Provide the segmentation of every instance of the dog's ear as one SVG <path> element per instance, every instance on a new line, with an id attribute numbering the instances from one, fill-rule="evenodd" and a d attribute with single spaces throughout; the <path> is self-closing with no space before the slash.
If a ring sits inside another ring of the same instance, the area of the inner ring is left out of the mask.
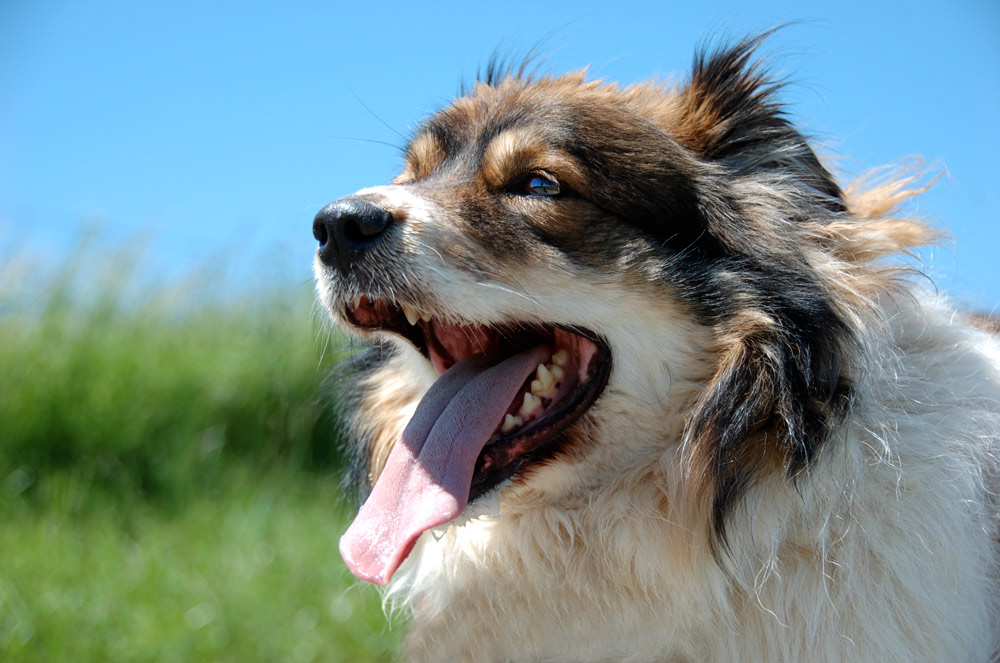
<path id="1" fill-rule="evenodd" d="M 822 450 L 840 413 L 847 408 L 853 391 L 842 360 L 856 352 L 853 330 L 833 305 L 829 287 L 793 236 L 798 230 L 788 222 L 825 223 L 842 217 L 846 212 L 839 186 L 786 116 L 774 95 L 780 87 L 764 70 L 754 54 L 770 32 L 727 48 L 697 55 L 690 81 L 679 90 L 671 135 L 698 160 L 714 166 L 699 191 L 699 205 L 706 228 L 725 250 L 708 261 L 688 260 L 684 273 L 697 273 L 685 298 L 702 306 L 702 316 L 717 334 L 717 368 L 689 417 L 684 438 L 694 474 L 711 509 L 714 540 L 720 550 L 726 547 L 726 519 L 757 478 L 780 471 L 793 478 L 810 467 Z M 731 183 L 746 182 L 760 199 L 750 204 L 740 198 Z M 774 192 L 773 204 L 766 203 L 768 192 Z M 796 205 L 782 204 L 794 196 Z"/>
<path id="2" fill-rule="evenodd" d="M 717 551 L 727 548 L 726 521 L 748 488 L 762 476 L 780 471 L 792 480 L 811 467 L 825 446 L 837 421 L 850 405 L 853 391 L 842 362 L 853 339 L 848 329 L 824 300 L 801 285 L 790 290 L 788 298 L 756 295 L 757 301 L 721 325 L 715 374 L 701 394 L 687 422 L 685 441 L 693 477 L 700 493 L 710 506 L 713 541 Z M 782 288 L 776 281 L 771 287 Z"/>
<path id="3" fill-rule="evenodd" d="M 805 139 L 793 126 L 775 95 L 783 85 L 769 75 L 755 53 L 773 31 L 761 35 L 745 39 L 730 47 L 713 51 L 703 49 L 696 55 L 690 80 L 680 91 L 678 119 L 673 129 L 674 137 L 704 160 L 722 165 L 732 174 L 741 175 L 763 170 L 779 170 L 796 178 L 834 202 L 842 199 L 842 192 L 833 177 L 822 165 Z"/>

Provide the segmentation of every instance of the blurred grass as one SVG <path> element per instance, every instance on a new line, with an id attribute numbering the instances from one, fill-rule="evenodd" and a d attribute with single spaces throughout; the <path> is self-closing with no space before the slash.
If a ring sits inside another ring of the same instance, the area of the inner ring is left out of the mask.
<path id="1" fill-rule="evenodd" d="M 311 285 L 242 284 L 238 290 L 217 285 L 219 276 L 206 270 L 165 286 L 143 282 L 137 252 L 128 246 L 114 252 L 83 240 L 75 258 L 56 271 L 13 253 L 0 260 L 0 660 L 28 661 L 390 661 L 398 647 L 398 631 L 388 631 L 376 592 L 358 585 L 340 562 L 336 542 L 348 519 L 337 488 L 341 464 L 330 406 L 321 395 L 321 383 L 330 365 L 345 355 L 344 345 L 313 314 Z"/>

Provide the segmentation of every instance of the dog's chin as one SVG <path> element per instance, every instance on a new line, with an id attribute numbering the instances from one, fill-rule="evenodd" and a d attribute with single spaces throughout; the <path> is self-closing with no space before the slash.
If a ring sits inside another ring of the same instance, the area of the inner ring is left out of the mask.
<path id="1" fill-rule="evenodd" d="M 403 338 L 419 351 L 439 376 L 421 399 L 400 439 L 395 443 L 365 504 L 340 544 L 342 553 L 357 576 L 384 585 L 423 532 L 461 518 L 468 505 L 505 483 L 518 480 L 532 468 L 566 451 L 569 441 L 578 437 L 564 434 L 593 406 L 609 381 L 612 359 L 608 343 L 590 331 L 557 324 L 514 322 L 495 325 L 457 320 L 455 315 L 427 314 L 407 304 L 361 295 L 341 304 L 340 317 L 351 327 L 367 334 Z"/>

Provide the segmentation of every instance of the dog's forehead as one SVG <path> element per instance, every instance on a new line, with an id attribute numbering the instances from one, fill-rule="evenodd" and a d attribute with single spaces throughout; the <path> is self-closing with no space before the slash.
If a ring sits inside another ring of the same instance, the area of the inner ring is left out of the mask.
<path id="1" fill-rule="evenodd" d="M 598 81 L 589 82 L 579 73 L 534 80 L 510 78 L 496 84 L 479 84 L 425 121 L 417 130 L 406 151 L 406 169 L 396 181 L 403 182 L 423 179 L 444 162 L 462 167 L 466 171 L 483 169 L 488 180 L 491 172 L 498 177 L 534 168 L 545 168 L 544 161 L 553 159 L 565 166 L 570 152 L 580 152 L 589 146 L 601 149 L 606 147 L 598 134 L 606 136 L 617 132 L 594 131 L 595 127 L 615 126 L 624 131 L 639 125 L 651 126 L 641 109 L 629 95 L 622 96 L 616 86 Z M 543 152 L 549 156 L 537 159 Z"/>
<path id="2" fill-rule="evenodd" d="M 566 99 L 534 94 L 530 84 L 518 85 L 509 84 L 496 88 L 480 85 L 471 95 L 460 97 L 426 121 L 418 130 L 409 147 L 408 155 L 411 159 L 430 162 L 465 152 L 472 152 L 477 160 L 499 136 L 510 136 L 512 131 L 522 136 L 533 135 L 538 141 L 545 140 L 553 145 L 566 122 Z"/>

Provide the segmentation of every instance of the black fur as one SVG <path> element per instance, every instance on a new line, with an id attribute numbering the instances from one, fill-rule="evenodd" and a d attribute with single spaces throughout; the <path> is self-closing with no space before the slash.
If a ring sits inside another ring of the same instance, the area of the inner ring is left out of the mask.
<path id="1" fill-rule="evenodd" d="M 822 165 L 806 141 L 788 119 L 783 106 L 774 99 L 784 85 L 771 77 L 754 58 L 759 47 L 775 30 L 745 39 L 733 46 L 715 51 L 703 49 L 695 56 L 689 88 L 703 97 L 703 102 L 716 109 L 720 119 L 700 149 L 700 156 L 709 161 L 721 164 L 737 176 L 764 169 L 772 169 L 798 177 L 803 184 L 821 194 L 820 200 L 833 211 L 844 211 L 842 191 L 832 176 Z"/>

